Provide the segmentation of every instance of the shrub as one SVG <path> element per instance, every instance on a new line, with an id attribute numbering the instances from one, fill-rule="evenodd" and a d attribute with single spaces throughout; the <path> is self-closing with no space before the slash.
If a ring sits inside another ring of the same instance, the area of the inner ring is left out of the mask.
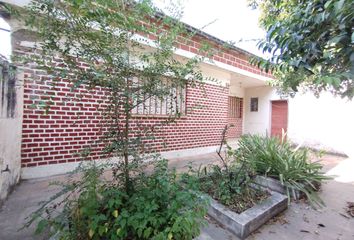
<path id="1" fill-rule="evenodd" d="M 38 221 L 37 234 L 50 227 L 53 233 L 57 233 L 60 239 L 187 239 L 191 239 L 199 234 L 207 209 L 207 200 L 200 197 L 199 192 L 184 189 L 177 178 L 176 172 L 167 169 L 167 161 L 163 160 L 156 162 L 152 175 L 138 174 L 134 179 L 134 191 L 127 193 L 124 187 L 115 181 L 107 181 L 102 178 L 102 169 L 93 163 L 90 167 L 82 169 L 82 177 L 78 180 L 73 180 L 63 185 L 63 189 L 46 203 L 33 215 L 28 224 Z"/>
<path id="2" fill-rule="evenodd" d="M 308 149 L 294 149 L 288 141 L 273 137 L 264 137 L 256 135 L 245 135 L 241 137 L 237 151 L 238 158 L 249 163 L 255 171 L 259 174 L 278 179 L 285 188 L 290 200 L 290 192 L 294 190 L 298 190 L 306 195 L 309 201 L 314 205 L 323 205 L 323 203 L 315 192 L 322 181 L 330 179 L 321 172 L 322 167 L 319 162 L 310 162 L 308 158 Z"/>
<path id="3" fill-rule="evenodd" d="M 230 168 L 225 168 L 224 166 L 212 165 L 200 169 L 194 175 L 197 179 L 199 190 L 207 194 L 214 199 L 227 206 L 235 212 L 240 213 L 247 209 L 252 207 L 259 201 L 269 196 L 266 192 L 253 188 L 249 185 L 253 182 L 251 177 L 244 166 L 230 166 Z"/>
<path id="4" fill-rule="evenodd" d="M 34 101 L 33 107 L 48 111 L 53 104 L 52 92 L 62 80 L 67 81 L 72 93 L 62 99 L 64 104 L 69 101 L 76 102 L 83 112 L 82 98 L 96 98 L 96 92 L 103 92 L 104 98 L 98 98 L 94 120 L 97 127 L 97 133 L 86 146 L 82 146 L 82 160 L 101 158 L 115 158 L 117 163 L 112 166 L 113 174 L 113 181 L 105 181 L 101 179 L 102 170 L 95 165 L 83 170 L 81 179 L 62 185 L 64 189 L 38 210 L 29 223 L 39 218 L 43 218 L 39 223 L 39 231 L 50 227 L 59 232 L 61 239 L 190 239 L 197 234 L 205 211 L 204 201 L 200 200 L 197 194 L 181 188 L 175 172 L 167 170 L 166 162 L 158 162 L 153 173 L 147 176 L 142 170 L 151 157 L 163 145 L 153 143 L 153 139 L 164 140 L 161 132 L 165 126 L 179 118 L 183 113 L 182 107 L 184 94 L 179 94 L 179 90 L 183 90 L 187 87 L 202 86 L 204 78 L 198 66 L 208 55 L 209 49 L 206 43 L 201 47 L 198 55 L 185 61 L 177 60 L 174 49 L 181 36 L 186 40 L 192 38 L 197 32 L 190 31 L 177 19 L 161 14 L 152 1 L 112 0 L 83 1 L 71 0 L 56 1 L 34 0 L 24 9 L 14 8 L 12 16 L 25 23 L 26 27 L 36 32 L 36 45 L 31 51 L 39 53 L 16 58 L 17 65 L 36 65 L 37 70 L 45 71 L 52 77 L 44 80 L 46 86 L 51 86 L 50 91 L 42 93 L 47 97 L 42 101 Z M 136 115 L 147 114 L 155 103 L 166 103 L 166 110 L 167 118 L 151 122 L 141 121 Z M 180 10 L 171 8 L 171 16 L 180 17 Z M 58 59 L 61 64 L 55 64 L 53 58 Z M 147 51 L 147 45 L 154 46 Z"/>
<path id="5" fill-rule="evenodd" d="M 197 186 L 199 190 L 206 193 L 213 198 L 238 213 L 242 212 L 256 204 L 258 201 L 263 199 L 269 195 L 265 192 L 251 187 L 251 183 L 253 183 L 253 178 L 254 172 L 247 161 L 240 161 L 237 157 L 236 152 L 227 145 L 225 138 L 227 130 L 230 126 L 226 125 L 223 131 L 220 148 L 217 152 L 220 158 L 220 164 L 212 164 L 195 170 L 191 167 L 188 175 L 184 176 L 187 178 L 194 178 L 193 183 L 197 182 Z M 226 143 L 226 150 L 225 154 L 221 152 L 222 148 Z"/>

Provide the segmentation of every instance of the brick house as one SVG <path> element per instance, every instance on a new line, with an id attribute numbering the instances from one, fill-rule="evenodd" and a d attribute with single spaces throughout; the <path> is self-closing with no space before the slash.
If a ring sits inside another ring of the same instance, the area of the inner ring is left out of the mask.
<path id="1" fill-rule="evenodd" d="M 204 76 L 215 78 L 218 82 L 206 82 L 204 88 L 196 87 L 186 87 L 182 107 L 185 114 L 173 124 L 163 128 L 163 137 L 153 142 L 166 158 L 182 157 L 205 153 L 214 152 L 220 142 L 221 133 L 226 123 L 235 125 L 229 130 L 227 138 L 231 141 L 246 133 L 257 134 L 280 135 L 284 129 L 292 141 L 347 154 L 353 154 L 351 139 L 354 133 L 352 124 L 354 120 L 353 107 L 354 102 L 336 98 L 326 93 L 318 99 L 309 94 L 301 95 L 289 99 L 278 95 L 275 89 L 267 85 L 267 81 L 272 79 L 271 75 L 265 73 L 249 64 L 248 59 L 253 55 L 239 48 L 223 48 L 225 42 L 199 30 L 197 35 L 190 41 L 181 40 L 178 48 L 175 52 L 176 58 L 191 58 L 196 54 L 201 41 L 207 41 L 219 50 L 212 60 L 203 62 L 200 66 Z M 49 77 L 45 73 L 30 65 L 25 67 L 18 67 L 16 77 L 4 77 L 0 84 L 0 202 L 20 179 L 26 179 L 49 176 L 64 173 L 75 168 L 82 160 L 74 154 L 99 137 L 97 104 L 105 96 L 102 91 L 96 91 L 94 97 L 89 93 L 76 102 L 66 102 L 67 97 L 73 94 L 68 82 L 60 82 L 54 92 L 55 99 L 48 115 L 43 114 L 44 111 L 33 108 L 35 101 L 43 97 L 43 92 L 49 90 L 45 80 Z M 20 55 L 32 54 L 34 37 L 19 23 L 6 14 L 2 16 L 11 27 L 12 54 Z M 135 123 L 153 124 L 165 120 L 162 108 L 153 111 L 136 114 Z M 99 159 L 103 157 L 96 151 L 90 159 Z M 0 77 L 6 75 L 6 68 L 1 68 Z M 80 120 L 76 117 L 80 112 Z M 162 147 L 162 143 L 166 143 L 166 147 Z M 203 107 L 193 108 L 199 105 Z"/>
<path id="2" fill-rule="evenodd" d="M 163 128 L 164 138 L 156 141 L 156 148 L 160 150 L 163 156 L 168 158 L 188 156 L 203 153 L 214 152 L 220 142 L 222 130 L 226 124 L 234 124 L 228 133 L 228 139 L 236 139 L 245 133 L 262 133 L 271 132 L 279 135 L 279 129 L 286 128 L 287 120 L 287 102 L 282 100 L 274 93 L 274 89 L 267 85 L 267 81 L 272 79 L 271 75 L 264 72 L 249 63 L 249 59 L 253 54 L 236 47 L 224 48 L 225 42 L 208 34 L 187 26 L 198 33 L 190 42 L 182 38 L 175 52 L 176 58 L 189 58 L 194 57 L 203 40 L 209 42 L 218 52 L 211 61 L 206 61 L 200 64 L 200 68 L 205 76 L 217 79 L 219 82 L 206 82 L 203 88 L 197 87 L 186 87 L 183 104 L 186 113 L 173 124 Z M 75 153 L 83 149 L 97 139 L 99 135 L 97 106 L 104 97 L 104 91 L 96 91 L 94 96 L 86 92 L 80 92 L 84 97 L 75 102 L 66 102 L 67 98 L 75 93 L 71 92 L 69 83 L 64 81 L 60 82 L 53 93 L 54 97 L 52 105 L 48 114 L 43 114 L 44 110 L 33 108 L 35 101 L 42 98 L 44 92 L 49 90 L 48 75 L 30 64 L 25 66 L 18 66 L 17 83 L 15 90 L 16 101 L 11 103 L 3 101 L 1 105 L 3 109 L 10 104 L 15 104 L 15 112 L 11 117 L 1 116 L 0 123 L 2 149 L 11 149 L 11 151 L 0 152 L 6 158 L 6 162 L 0 162 L 1 167 L 8 166 L 12 173 L 7 177 L 0 176 L 5 189 L 17 182 L 19 178 L 25 179 L 49 176 L 64 173 L 75 168 L 81 160 Z M 10 16 L 4 16 L 11 28 L 12 53 L 18 55 L 34 54 L 33 49 L 34 42 L 32 34 Z M 137 114 L 133 121 L 151 123 L 157 123 L 164 120 L 164 113 L 161 111 L 147 112 L 141 115 Z M 271 107 L 278 110 L 273 111 L 277 119 L 276 126 L 271 126 Z M 91 159 L 101 159 L 101 154 L 97 151 L 90 155 Z M 202 105 L 202 107 L 194 109 L 195 105 Z M 162 148 L 162 140 L 167 147 Z M 11 135 L 13 140 L 7 141 Z M 278 121 L 280 115 L 283 121 Z M 80 118 L 76 117 L 80 112 Z"/>
<path id="3" fill-rule="evenodd" d="M 185 91 L 185 98 L 182 106 L 185 110 L 185 114 L 174 123 L 163 128 L 164 139 L 156 140 L 154 144 L 163 151 L 163 155 L 167 157 L 185 156 L 198 153 L 215 152 L 216 146 L 220 143 L 221 133 L 226 124 L 234 124 L 228 133 L 228 138 L 233 139 L 240 137 L 245 132 L 247 112 L 244 105 L 249 102 L 244 100 L 248 93 L 249 89 L 266 85 L 271 76 L 262 72 L 248 63 L 249 53 L 237 48 L 223 50 L 213 57 L 213 62 L 204 62 L 200 67 L 205 76 L 217 79 L 218 83 L 210 82 L 205 83 L 203 87 L 187 87 Z M 69 95 L 73 94 L 70 90 L 69 83 L 64 81 L 58 84 L 54 99 L 54 103 L 51 107 L 48 115 L 44 114 L 44 110 L 39 110 L 32 107 L 40 96 L 49 86 L 43 81 L 47 78 L 46 74 L 34 68 L 26 66 L 23 70 L 24 91 L 23 100 L 23 116 L 21 150 L 21 158 L 22 178 L 28 178 L 62 173 L 76 166 L 80 159 L 76 153 L 97 139 L 99 134 L 98 119 L 96 108 L 104 97 L 104 91 L 97 91 L 93 94 L 87 94 L 77 102 L 63 104 Z M 207 40 L 219 47 L 224 43 L 220 40 L 201 32 L 196 38 L 187 43 L 181 43 L 175 54 L 179 57 L 190 57 L 194 55 L 202 40 Z M 166 119 L 162 108 L 161 111 L 149 112 L 142 114 L 136 114 L 135 121 L 144 122 L 151 124 L 158 123 Z M 31 50 L 31 43 L 26 39 L 14 40 L 13 54 L 28 54 Z M 98 159 L 100 154 L 98 150 L 92 154 L 91 159 Z M 80 119 L 76 116 L 80 111 Z M 164 149 L 161 145 L 164 140 Z"/>

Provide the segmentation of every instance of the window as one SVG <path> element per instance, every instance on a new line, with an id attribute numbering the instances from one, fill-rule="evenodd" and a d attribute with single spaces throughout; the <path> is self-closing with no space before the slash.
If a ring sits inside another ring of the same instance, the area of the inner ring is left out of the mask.
<path id="1" fill-rule="evenodd" d="M 250 105 L 250 111 L 253 112 L 258 112 L 258 98 L 251 98 Z"/>
<path id="2" fill-rule="evenodd" d="M 171 82 L 167 80 L 162 84 L 153 86 L 157 92 L 160 91 L 164 91 L 164 97 L 160 98 L 156 96 L 149 96 L 147 90 L 144 94 L 143 90 L 138 91 L 135 97 L 134 101 L 136 105 L 132 110 L 132 114 L 136 115 L 149 116 L 169 116 L 177 114 L 185 115 L 186 111 L 186 88 L 178 86 L 172 87 L 171 86 Z M 141 82 L 135 82 L 137 87 L 142 86 Z M 143 88 L 148 87 L 145 84 Z M 168 84 L 170 86 L 166 87 Z"/>
<path id="3" fill-rule="evenodd" d="M 228 116 L 231 118 L 242 118 L 243 104 L 243 99 L 241 98 L 230 96 L 228 98 Z"/>

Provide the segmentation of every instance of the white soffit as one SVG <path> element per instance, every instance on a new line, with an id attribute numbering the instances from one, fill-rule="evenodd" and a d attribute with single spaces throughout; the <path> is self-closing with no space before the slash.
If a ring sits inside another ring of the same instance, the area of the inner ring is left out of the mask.
<path id="1" fill-rule="evenodd" d="M 250 72 L 246 70 L 235 67 L 218 61 L 207 59 L 203 61 L 208 64 L 212 65 L 225 70 L 236 73 L 253 78 L 264 81 L 267 81 L 272 80 L 271 78 Z M 144 45 L 147 45 L 151 47 L 156 48 L 156 43 L 152 40 L 140 35 L 136 34 L 132 37 L 132 40 L 134 40 Z M 192 58 L 197 56 L 197 54 L 181 49 L 176 49 L 174 54 L 179 55 L 188 58 Z M 31 2 L 31 0 L 2 0 L 3 2 L 10 3 L 14 5 L 17 5 L 22 7 L 25 6 Z"/>
<path id="2" fill-rule="evenodd" d="M 264 81 L 268 81 L 273 79 L 271 78 L 254 73 L 233 66 L 217 61 L 209 59 L 205 59 L 203 62 L 208 64 L 231 72 L 240 74 L 249 77 Z M 156 48 L 156 43 L 152 40 L 147 38 L 140 35 L 134 35 L 132 39 L 142 44 L 147 45 L 151 47 Z M 181 49 L 176 48 L 174 52 L 175 52 L 176 55 L 182 56 L 188 58 L 192 58 L 198 56 L 197 54 Z"/>

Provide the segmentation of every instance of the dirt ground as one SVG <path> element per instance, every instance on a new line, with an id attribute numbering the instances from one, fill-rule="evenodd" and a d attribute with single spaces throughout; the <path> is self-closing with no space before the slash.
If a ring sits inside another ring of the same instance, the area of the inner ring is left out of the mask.
<path id="1" fill-rule="evenodd" d="M 292 202 L 288 209 L 284 213 L 268 222 L 247 239 L 272 240 L 291 239 L 295 240 L 302 239 L 337 240 L 354 240 L 354 218 L 348 217 L 345 213 L 345 208 L 348 201 L 354 201 L 354 159 L 332 155 L 326 155 L 321 159 L 325 170 L 328 174 L 337 176 L 332 180 L 322 185 L 320 196 L 324 201 L 326 205 L 324 208 L 315 210 L 307 204 L 303 202 Z M 46 239 L 46 236 L 33 236 L 34 226 L 19 231 L 25 222 L 25 218 L 37 208 L 39 202 L 47 199 L 58 190 L 55 187 L 47 185 L 54 180 L 63 180 L 67 176 L 59 176 L 50 178 L 22 181 L 15 189 L 4 204 L 0 212 L 0 240 L 35 240 Z M 223 239 L 238 239 L 210 219 L 209 225 L 203 228 L 202 233 L 198 240 Z M 217 160 L 216 154 L 205 154 L 187 158 L 171 159 L 170 166 L 180 169 L 186 169 L 188 162 L 192 162 L 196 166 L 200 164 L 207 164 Z"/>

